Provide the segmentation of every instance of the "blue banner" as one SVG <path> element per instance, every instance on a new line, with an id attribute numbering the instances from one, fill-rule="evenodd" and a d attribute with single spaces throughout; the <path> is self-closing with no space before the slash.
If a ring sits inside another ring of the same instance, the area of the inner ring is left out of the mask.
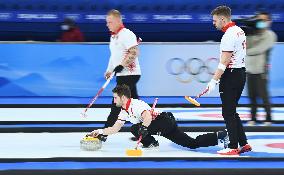
<path id="1" fill-rule="evenodd" d="M 110 54 L 108 44 L 71 44 L 49 43 L 30 43 L 14 44 L 2 43 L 0 46 L 0 96 L 62 96 L 89 97 L 94 96 L 105 82 L 103 75 L 107 66 Z M 142 75 L 138 85 L 138 91 L 140 96 L 181 96 L 188 95 L 193 96 L 198 94 L 204 89 L 211 78 L 218 64 L 219 54 L 219 43 L 198 43 L 184 44 L 144 44 L 140 45 L 140 54 L 139 58 L 142 71 Z M 284 96 L 284 75 L 282 74 L 284 62 L 282 58 L 284 48 L 284 44 L 277 44 L 273 49 L 271 54 L 270 87 L 270 92 L 272 96 Z M 102 95 L 105 96 L 111 96 L 111 89 L 116 85 L 113 79 Z M 219 96 L 218 89 L 209 96 Z M 246 95 L 245 90 L 243 95 Z"/>
<path id="2" fill-rule="evenodd" d="M 1 11 L 0 14 L 0 22 L 57 22 L 61 22 L 67 17 L 72 18 L 78 23 L 105 23 L 105 19 L 106 15 L 105 13 L 80 13 L 72 12 L 74 13 L 52 12 L 37 12 L 17 11 L 13 12 L 9 11 L 5 12 Z M 209 12 L 207 13 L 166 13 L 162 12 L 160 13 L 127 13 L 123 14 L 123 18 L 124 22 L 129 23 L 212 23 L 212 17 Z M 284 17 L 282 13 L 273 13 L 272 18 L 274 22 L 284 22 Z M 240 14 L 234 14 L 232 17 L 233 19 L 246 18 L 254 15 L 254 13 L 242 13 Z"/>

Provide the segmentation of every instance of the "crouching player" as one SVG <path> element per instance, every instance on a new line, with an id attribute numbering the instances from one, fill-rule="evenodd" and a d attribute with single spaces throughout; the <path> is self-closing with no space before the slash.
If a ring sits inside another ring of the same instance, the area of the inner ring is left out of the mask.
<path id="1" fill-rule="evenodd" d="M 101 138 L 102 135 L 109 135 L 117 133 L 122 127 L 127 120 L 134 124 L 131 128 L 131 131 L 134 136 L 138 138 L 138 137 L 142 136 L 141 142 L 144 148 L 154 147 L 158 147 L 159 145 L 158 141 L 152 136 L 158 134 L 166 138 L 179 145 L 192 149 L 203 147 L 214 146 L 218 144 L 218 139 L 224 143 L 224 147 L 226 148 L 228 143 L 228 138 L 226 130 L 213 133 L 208 133 L 200 135 L 195 138 L 189 136 L 178 128 L 174 117 L 171 112 L 158 112 L 151 108 L 148 104 L 141 100 L 135 99 L 130 98 L 131 94 L 129 87 L 126 85 L 118 85 L 111 91 L 113 92 L 114 102 L 117 107 L 122 107 L 117 120 L 113 126 L 107 128 L 94 130 L 86 136 L 89 136 Z"/>

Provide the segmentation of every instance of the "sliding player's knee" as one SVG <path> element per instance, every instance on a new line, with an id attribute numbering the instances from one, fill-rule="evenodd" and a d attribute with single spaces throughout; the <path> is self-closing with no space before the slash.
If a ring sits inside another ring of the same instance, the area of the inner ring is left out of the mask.
<path id="1" fill-rule="evenodd" d="M 138 135 L 139 126 L 142 124 L 133 124 L 130 129 L 130 130 L 133 135 L 137 137 Z"/>

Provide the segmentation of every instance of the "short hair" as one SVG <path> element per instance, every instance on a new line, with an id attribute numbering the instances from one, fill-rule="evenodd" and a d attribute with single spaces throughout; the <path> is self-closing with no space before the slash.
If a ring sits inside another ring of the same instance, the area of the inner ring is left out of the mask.
<path id="1" fill-rule="evenodd" d="M 118 10 L 114 9 L 111 9 L 113 10 L 109 10 L 107 13 L 107 16 L 111 16 L 110 15 L 117 17 L 121 19 L 122 17 L 121 18 L 121 14 Z"/>
<path id="2" fill-rule="evenodd" d="M 216 7 L 213 11 L 212 9 L 211 15 L 213 16 L 214 15 L 220 16 L 224 16 L 230 18 L 231 16 L 231 9 L 227 6 L 222 5 L 224 6 L 220 6 Z"/>
<path id="3" fill-rule="evenodd" d="M 258 11 L 257 13 L 256 11 L 256 16 L 263 15 L 267 16 L 270 21 L 273 20 L 271 18 L 271 14 L 269 12 L 263 11 Z"/>
<path id="4" fill-rule="evenodd" d="M 123 95 L 127 97 L 128 98 L 132 97 L 131 96 L 131 92 L 129 86 L 128 86 L 124 84 L 120 85 L 118 85 L 111 91 L 114 93 L 115 93 L 120 97 L 124 96 Z"/>

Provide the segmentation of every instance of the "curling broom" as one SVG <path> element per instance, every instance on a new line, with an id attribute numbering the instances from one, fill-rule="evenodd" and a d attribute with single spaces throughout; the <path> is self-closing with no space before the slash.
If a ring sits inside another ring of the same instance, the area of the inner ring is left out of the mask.
<path id="1" fill-rule="evenodd" d="M 206 89 L 201 93 L 194 98 L 192 98 L 189 96 L 185 96 L 185 99 L 196 106 L 200 106 L 200 103 L 196 100 L 206 93 L 209 89 L 208 88 Z"/>

